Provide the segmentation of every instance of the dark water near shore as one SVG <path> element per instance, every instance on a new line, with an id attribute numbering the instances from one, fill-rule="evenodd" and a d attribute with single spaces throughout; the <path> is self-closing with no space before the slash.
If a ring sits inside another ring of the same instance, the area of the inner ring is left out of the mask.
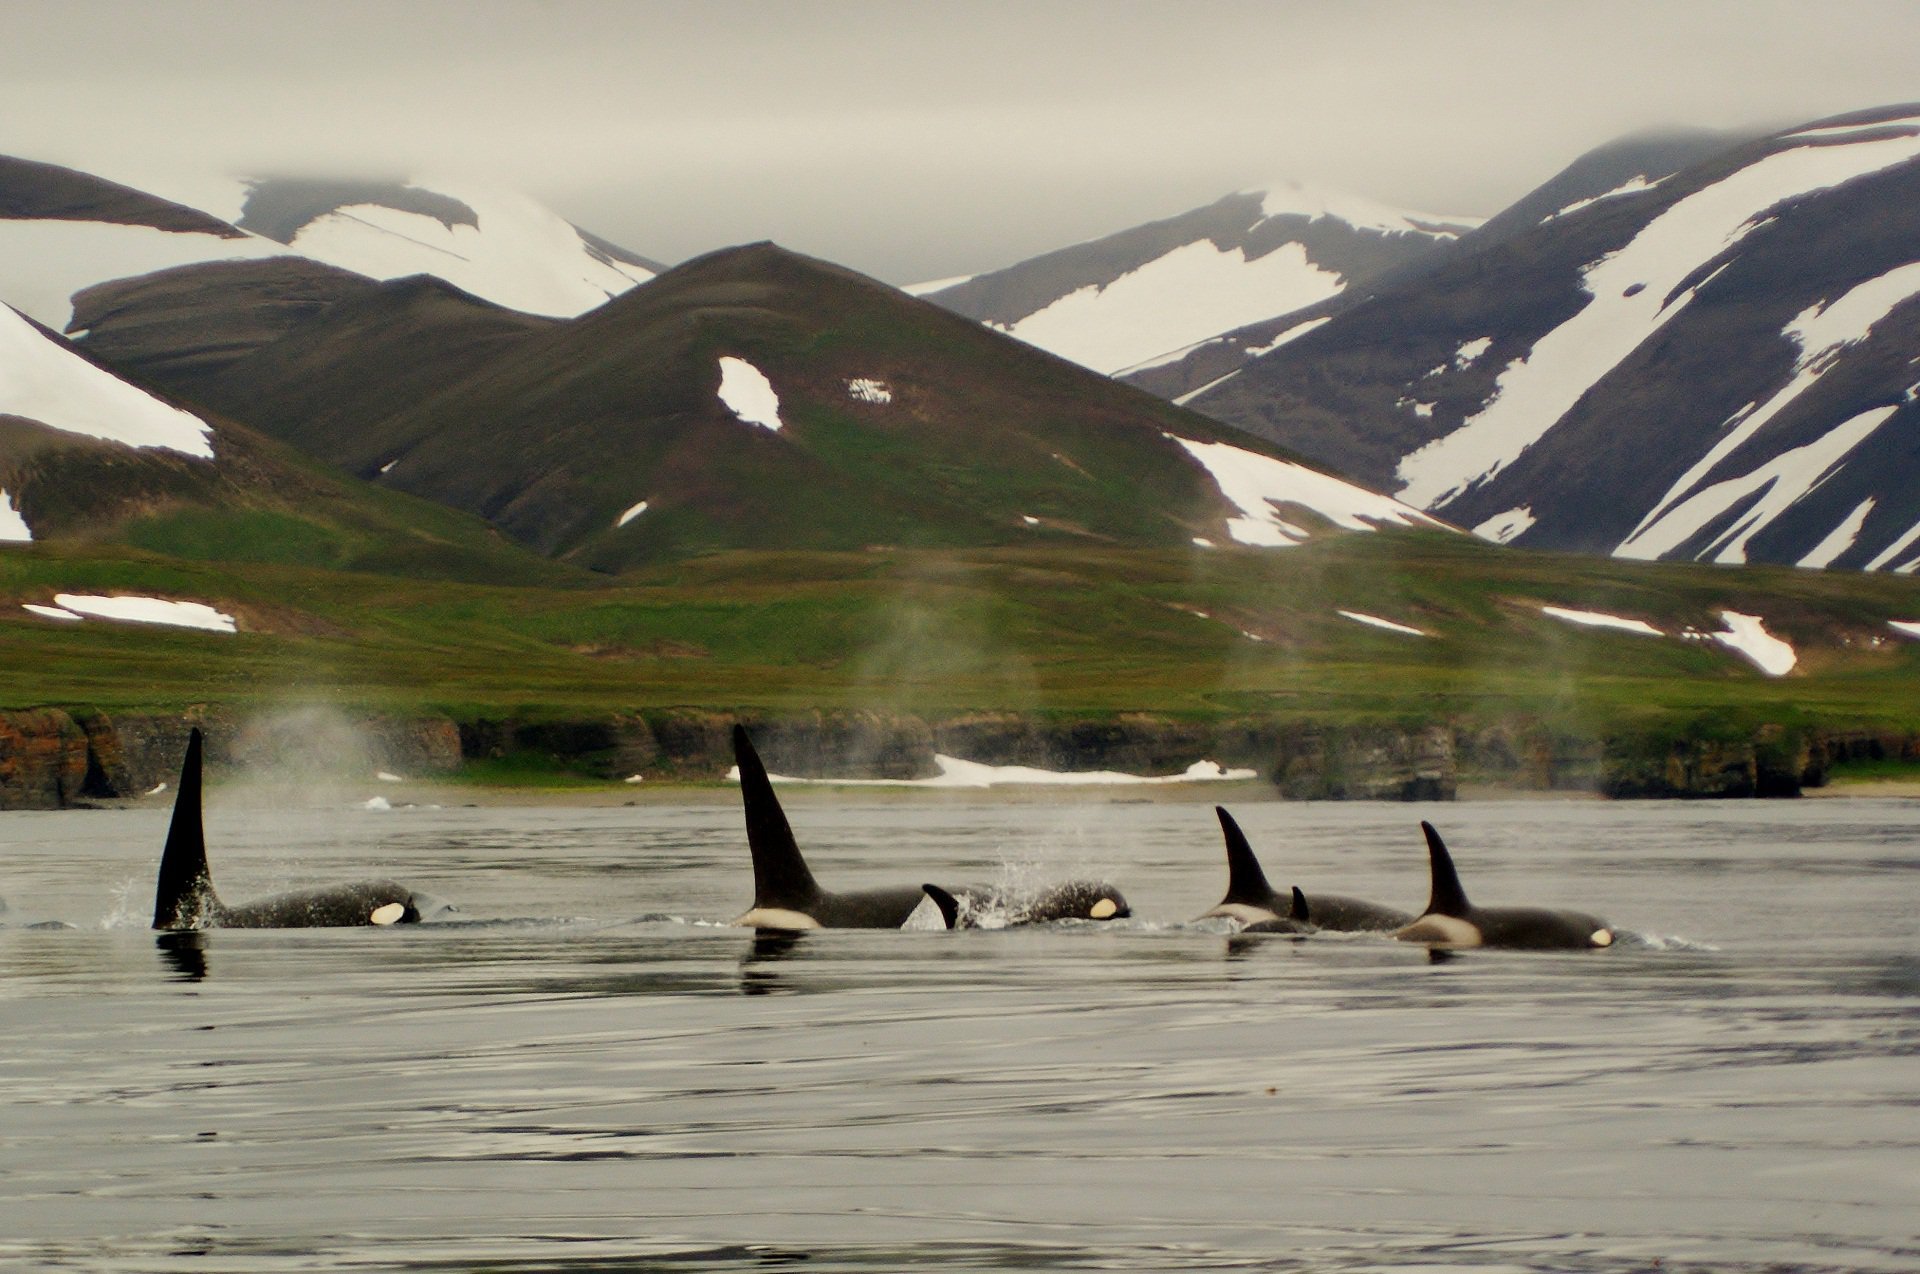
<path id="1" fill-rule="evenodd" d="M 208 811 L 215 874 L 230 901 L 317 880 L 392 874 L 460 905 L 456 922 L 392 930 L 211 933 L 199 950 L 163 950 L 145 928 L 164 810 L 0 815 L 0 1122 L 0 1267 L 28 1269 L 154 1270 L 1073 1269 L 1753 1271 L 1920 1270 L 1920 804 L 1884 800 L 1726 804 L 1235 805 L 1275 880 L 1418 907 L 1426 890 L 1418 817 L 1443 827 L 1477 901 L 1578 905 L 1646 939 L 1593 955 L 1473 952 L 1445 963 L 1373 937 L 1237 938 L 1181 924 L 1217 900 L 1225 883 L 1217 828 L 1207 804 L 929 802 L 809 797 L 790 813 L 828 885 L 993 879 L 1007 861 L 1034 879 L 1106 873 L 1128 892 L 1138 919 L 1124 928 L 813 934 L 778 943 L 715 925 L 744 909 L 752 892 L 736 808 Z M 72 922 L 71 932 L 19 928 L 35 918 Z"/>

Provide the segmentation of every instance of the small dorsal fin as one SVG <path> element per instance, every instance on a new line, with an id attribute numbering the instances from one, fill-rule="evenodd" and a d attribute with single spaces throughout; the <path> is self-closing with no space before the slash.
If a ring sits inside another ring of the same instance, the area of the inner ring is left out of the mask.
<path id="1" fill-rule="evenodd" d="M 179 778 L 172 816 L 159 870 L 152 928 L 163 930 L 198 928 L 206 922 L 208 912 L 216 903 L 206 856 L 202 816 L 202 761 L 203 743 L 201 731 L 196 727 L 191 730 Z"/>
<path id="2" fill-rule="evenodd" d="M 950 930 L 958 928 L 960 903 L 954 895 L 938 886 L 931 884 L 923 884 L 922 888 L 926 895 L 933 900 L 942 915 L 946 928 Z"/>
<path id="3" fill-rule="evenodd" d="M 731 737 L 739 770 L 745 820 L 754 872 L 754 907 L 796 909 L 818 897 L 819 889 L 799 850 L 789 824 L 774 793 L 764 767 L 744 728 L 736 723 Z"/>
<path id="4" fill-rule="evenodd" d="M 1242 904 L 1265 907 L 1273 900 L 1273 892 L 1261 867 L 1240 827 L 1223 806 L 1215 806 L 1224 835 L 1229 877 L 1228 889 L 1221 905 Z"/>
<path id="5" fill-rule="evenodd" d="M 1423 820 L 1421 825 L 1429 850 L 1432 883 L 1430 897 L 1425 914 L 1435 914 L 1454 917 L 1466 917 L 1471 909 L 1448 849 L 1435 828 Z"/>
<path id="6" fill-rule="evenodd" d="M 1298 886 L 1294 886 L 1291 891 L 1292 895 L 1292 904 L 1290 910 L 1290 918 L 1296 921 L 1305 923 L 1311 921 L 1309 906 L 1306 897 L 1303 892 Z"/>

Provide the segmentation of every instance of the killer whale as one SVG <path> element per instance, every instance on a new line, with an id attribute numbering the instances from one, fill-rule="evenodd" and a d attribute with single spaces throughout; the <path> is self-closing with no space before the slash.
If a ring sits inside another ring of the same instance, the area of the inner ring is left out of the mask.
<path id="1" fill-rule="evenodd" d="M 391 880 L 376 880 L 291 892 L 237 905 L 223 904 L 214 891 L 206 855 L 202 814 L 202 732 L 196 727 L 190 733 L 158 876 L 152 928 L 166 932 L 212 928 L 284 928 L 365 926 L 418 922 L 421 910 L 412 890 Z"/>
<path id="2" fill-rule="evenodd" d="M 1117 888 L 1104 881 L 1072 880 L 1040 889 L 1030 894 L 996 888 L 969 887 L 956 893 L 928 883 L 922 886 L 925 895 L 934 901 L 948 929 L 986 927 L 980 920 L 990 916 L 1000 920 L 999 927 L 1071 920 L 1101 921 L 1131 917 L 1131 907 Z"/>
<path id="3" fill-rule="evenodd" d="M 986 887 L 897 886 L 842 893 L 823 890 L 808 868 L 761 760 L 745 728 L 736 723 L 732 733 L 755 884 L 753 905 L 731 923 L 763 929 L 799 930 L 821 928 L 900 928 L 929 897 L 946 897 L 955 907 L 955 915 L 942 914 L 950 929 L 970 904 L 990 905 L 1001 895 Z M 1026 898 L 1003 899 L 1007 905 L 1019 907 L 1023 922 L 1069 918 L 1105 919 L 1130 914 L 1125 899 L 1112 887 L 1096 882 L 1067 882 Z"/>
<path id="4" fill-rule="evenodd" d="M 1389 932 L 1403 928 L 1416 918 L 1409 913 L 1361 899 L 1329 894 L 1305 894 L 1295 886 L 1289 898 L 1273 891 L 1242 829 L 1223 806 L 1215 806 L 1224 837 L 1229 876 L 1228 889 L 1221 902 L 1198 918 L 1226 917 L 1240 921 L 1246 929 L 1264 932 L 1306 932 L 1317 929 L 1351 932 Z"/>
<path id="5" fill-rule="evenodd" d="M 1395 933 L 1394 937 L 1436 948 L 1494 947 L 1541 950 L 1606 948 L 1614 944 L 1615 935 L 1603 920 L 1577 911 L 1529 907 L 1476 907 L 1467 898 L 1446 845 L 1431 823 L 1420 823 L 1428 846 L 1432 881 L 1431 895 L 1424 914 Z"/>

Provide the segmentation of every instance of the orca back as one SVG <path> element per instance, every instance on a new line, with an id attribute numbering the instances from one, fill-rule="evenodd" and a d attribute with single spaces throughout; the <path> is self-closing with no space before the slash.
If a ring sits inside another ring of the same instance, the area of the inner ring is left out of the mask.
<path id="1" fill-rule="evenodd" d="M 197 726 L 190 733 L 159 871 L 152 927 L 163 931 L 204 927 L 219 909 L 207 863 L 202 816 L 203 738 Z"/>

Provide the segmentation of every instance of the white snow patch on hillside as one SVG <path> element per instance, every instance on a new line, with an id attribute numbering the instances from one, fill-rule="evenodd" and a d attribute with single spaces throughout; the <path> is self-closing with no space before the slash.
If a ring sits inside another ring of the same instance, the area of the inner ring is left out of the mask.
<path id="1" fill-rule="evenodd" d="M 1898 136 L 1843 145 L 1797 146 L 1771 154 L 1670 206 L 1623 248 L 1586 266 L 1582 283 L 1591 299 L 1582 310 L 1538 340 L 1526 356 L 1512 360 L 1501 374 L 1493 398 L 1457 430 L 1403 457 L 1398 469 L 1402 500 L 1423 508 L 1437 509 L 1473 486 L 1498 473 L 1549 431 L 1587 390 L 1689 302 L 1691 290 L 1666 303 L 1666 298 L 1692 270 L 1751 232 L 1760 214 L 1786 198 L 1828 188 L 1920 156 L 1920 137 Z"/>
<path id="2" fill-rule="evenodd" d="M 1834 366 L 1842 349 L 1868 337 L 1873 327 L 1893 309 L 1920 292 L 1920 263 L 1908 263 L 1853 288 L 1836 300 L 1804 310 L 1781 333 L 1801 348 L 1789 382 L 1762 406 L 1753 404 L 1724 423 L 1717 443 L 1659 498 L 1616 554 L 1623 556 L 1643 556 L 1625 548 L 1656 525 L 1675 503 L 1691 493 L 1712 470 L 1815 384 Z"/>
<path id="3" fill-rule="evenodd" d="M 1746 547 L 1753 537 L 1829 477 L 1853 450 L 1899 410 L 1895 404 L 1863 412 L 1801 447 L 1778 454 L 1762 467 L 1704 488 L 1677 505 L 1657 513 L 1614 551 L 1615 556 L 1649 561 L 1667 555 L 1739 501 L 1760 492 L 1760 496 L 1735 526 L 1695 558 L 1733 565 L 1746 562 Z"/>
<path id="4" fill-rule="evenodd" d="M 1552 221 L 1589 206 L 1612 199 L 1653 189 L 1665 180 L 1665 177 L 1650 182 L 1644 175 L 1638 175 L 1612 189 L 1600 194 L 1577 200 L 1540 219 L 1542 224 Z"/>
<path id="5" fill-rule="evenodd" d="M 1542 613 L 1561 621 L 1581 626 L 1605 628 L 1637 634 L 1659 637 L 1664 635 L 1660 630 L 1642 620 L 1612 615 L 1608 613 L 1551 606 L 1542 606 Z"/>
<path id="6" fill-rule="evenodd" d="M 614 524 L 616 529 L 624 526 L 646 511 L 649 506 L 649 501 L 641 500 L 621 513 Z"/>
<path id="7" fill-rule="evenodd" d="M 779 415 L 779 400 L 774 388 L 764 374 L 752 364 L 738 357 L 724 356 L 719 359 L 721 378 L 718 395 L 723 404 L 741 420 L 778 433 L 784 424 Z"/>
<path id="8" fill-rule="evenodd" d="M 1483 218 L 1428 213 L 1396 208 L 1360 195 L 1307 185 L 1295 180 L 1278 180 L 1265 187 L 1240 193 L 1261 195 L 1263 218 L 1298 216 L 1314 220 L 1325 218 L 1340 220 L 1354 227 L 1390 233 L 1416 233 L 1435 238 L 1456 238 L 1459 231 L 1481 225 Z"/>
<path id="9" fill-rule="evenodd" d="M 1085 286 L 999 330 L 1107 375 L 1218 334 L 1325 300 L 1343 289 L 1344 278 L 1309 261 L 1302 245 L 1290 242 L 1250 262 L 1238 246 L 1224 251 L 1207 239 L 1176 248 L 1103 286 Z"/>
<path id="10" fill-rule="evenodd" d="M 902 286 L 900 290 L 912 296 L 922 297 L 967 283 L 977 276 L 970 274 L 939 279 Z"/>
<path id="11" fill-rule="evenodd" d="M 1398 633 L 1429 638 L 1430 634 L 1420 629 L 1368 614 L 1346 610 L 1336 610 L 1337 615 L 1354 622 Z"/>
<path id="12" fill-rule="evenodd" d="M 17 416 L 65 432 L 116 442 L 131 447 L 157 447 L 209 459 L 213 456 L 208 426 L 197 417 L 168 405 L 99 368 L 38 329 L 10 308 L 0 305 L 0 414 Z"/>
<path id="13" fill-rule="evenodd" d="M 1876 504 L 1876 497 L 1868 496 L 1818 544 L 1798 561 L 1797 565 L 1804 568 L 1825 568 L 1854 545 L 1867 517 Z"/>
<path id="14" fill-rule="evenodd" d="M 1258 777 L 1253 769 L 1226 769 L 1212 761 L 1197 761 L 1181 774 L 1165 776 L 1141 776 L 1112 771 L 1057 772 L 1022 766 L 995 766 L 936 753 L 934 760 L 941 773 L 925 779 L 816 779 L 769 775 L 769 780 L 776 784 L 887 787 L 945 788 L 985 788 L 1008 785 L 1081 786 L 1158 785 L 1199 782 L 1242 781 Z M 730 781 L 739 782 L 739 767 L 732 768 L 727 776 Z"/>
<path id="15" fill-rule="evenodd" d="M 1870 571 L 1879 570 L 1898 560 L 1920 541 L 1920 523 L 1917 523 L 1905 533 L 1867 563 L 1864 569 Z"/>
<path id="16" fill-rule="evenodd" d="M 153 227 L 89 221 L 0 219 L 0 299 L 55 331 L 65 331 L 73 318 L 72 295 L 91 285 L 191 263 L 293 255 L 287 247 L 259 237 L 225 238 L 217 235 L 168 231 Z"/>
<path id="17" fill-rule="evenodd" d="M 85 617 L 64 608 L 32 603 L 23 603 L 23 609 L 44 618 L 66 622 L 80 622 Z"/>
<path id="18" fill-rule="evenodd" d="M 1237 543 L 1266 547 L 1288 547 L 1304 541 L 1310 533 L 1278 517 L 1274 503 L 1299 505 L 1348 530 L 1375 530 L 1382 524 L 1440 526 L 1438 522 L 1394 500 L 1307 467 L 1222 443 L 1202 443 L 1166 434 L 1208 471 L 1227 500 L 1243 514 L 1226 522 L 1230 534 Z"/>
<path id="19" fill-rule="evenodd" d="M 1889 626 L 1902 635 L 1907 637 L 1920 638 L 1920 621 L 1907 621 L 1889 620 Z"/>
<path id="20" fill-rule="evenodd" d="M 1763 620 L 1759 617 L 1723 609 L 1718 615 L 1727 626 L 1727 631 L 1711 634 L 1714 640 L 1746 658 L 1767 676 L 1783 676 L 1797 664 L 1797 654 L 1790 644 L 1766 632 Z"/>
<path id="21" fill-rule="evenodd" d="M 1463 343 L 1456 352 L 1452 360 L 1452 367 L 1456 370 L 1463 370 L 1471 366 L 1487 353 L 1493 343 L 1491 337 L 1480 337 Z"/>
<path id="22" fill-rule="evenodd" d="M 1520 506 L 1489 518 L 1472 529 L 1474 535 L 1501 544 L 1509 543 L 1534 525 L 1536 520 L 1530 506 Z"/>
<path id="23" fill-rule="evenodd" d="M 33 537 L 29 528 L 13 503 L 11 497 L 4 488 L 0 488 L 0 542 L 26 543 L 31 542 Z"/>
<path id="24" fill-rule="evenodd" d="M 408 184 L 413 188 L 449 196 L 473 210 L 478 225 L 446 224 L 435 217 L 373 203 L 338 208 L 300 228 L 290 247 L 314 259 L 383 280 L 429 272 L 479 297 L 524 312 L 565 318 L 576 316 L 655 276 L 641 266 L 608 260 L 588 246 L 574 226 L 535 201 L 516 192 L 469 183 L 424 180 Z"/>
<path id="25" fill-rule="evenodd" d="M 230 633 L 237 631 L 234 618 L 203 603 L 176 601 L 140 596 L 112 596 L 57 594 L 54 600 L 59 607 L 84 616 L 127 622 L 184 627 Z"/>
<path id="26" fill-rule="evenodd" d="M 1244 352 L 1248 358 L 1258 358 L 1267 355 L 1331 321 L 1331 316 L 1324 316 L 1304 321 L 1284 330 L 1263 345 L 1247 348 Z"/>
<path id="27" fill-rule="evenodd" d="M 884 381 L 868 378 L 855 378 L 847 381 L 846 386 L 849 397 L 870 404 L 883 405 L 891 402 L 893 397 L 891 389 Z"/>

